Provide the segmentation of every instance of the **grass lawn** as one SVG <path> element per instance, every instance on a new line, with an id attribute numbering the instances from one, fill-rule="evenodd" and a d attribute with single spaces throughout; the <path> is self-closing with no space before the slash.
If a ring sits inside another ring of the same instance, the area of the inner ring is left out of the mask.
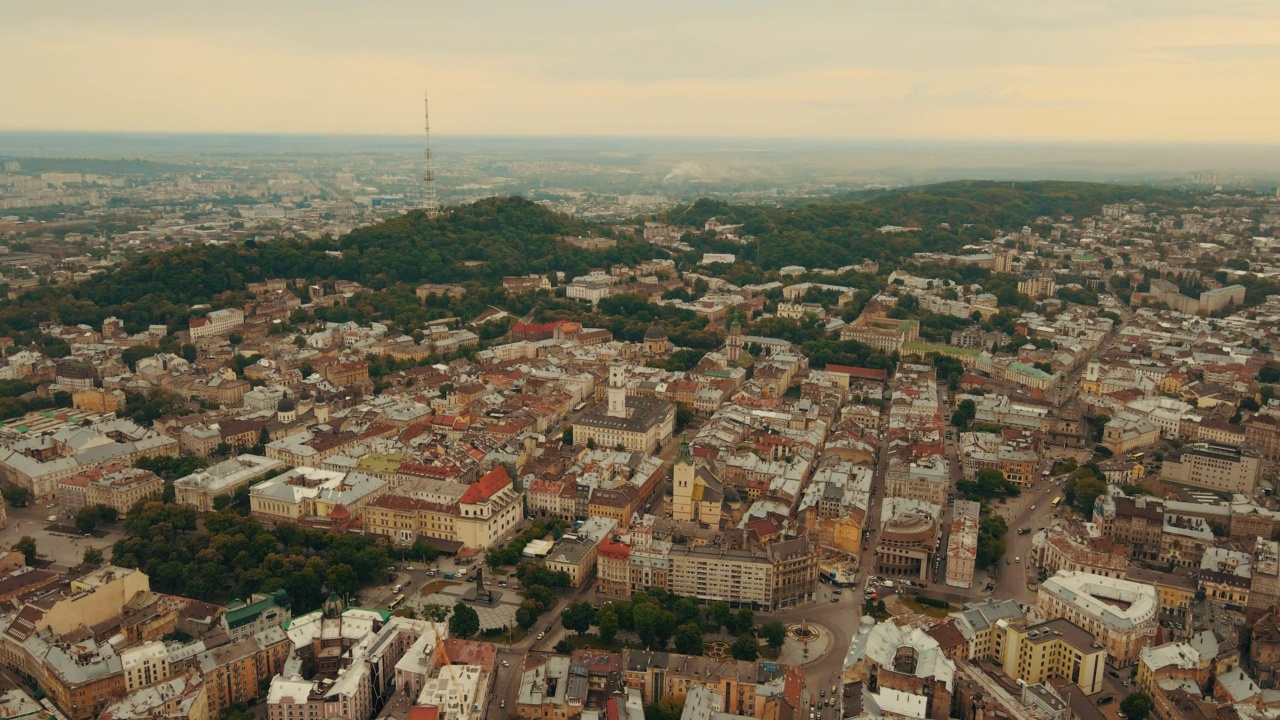
<path id="1" fill-rule="evenodd" d="M 492 630 L 483 632 L 481 636 L 485 641 L 497 644 L 513 644 L 519 642 L 527 636 L 527 631 L 517 626 L 509 630 Z"/>
<path id="2" fill-rule="evenodd" d="M 946 608 L 939 608 L 921 604 L 914 597 L 908 596 L 901 596 L 901 600 L 903 604 L 915 612 L 933 617 L 941 618 L 946 617 L 950 611 L 950 607 Z"/>
<path id="3" fill-rule="evenodd" d="M 459 583 L 442 580 L 437 580 L 423 586 L 419 591 L 420 595 L 426 596 L 437 592 L 446 587 L 456 585 Z"/>

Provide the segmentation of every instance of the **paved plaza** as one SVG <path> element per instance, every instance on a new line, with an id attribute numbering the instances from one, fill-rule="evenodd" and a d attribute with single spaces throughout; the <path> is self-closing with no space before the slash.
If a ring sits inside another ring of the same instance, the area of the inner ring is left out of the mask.
<path id="1" fill-rule="evenodd" d="M 111 546 L 122 536 L 116 532 L 105 532 L 100 528 L 94 537 L 86 537 L 78 533 L 70 522 L 61 519 L 56 523 L 50 523 L 46 516 L 51 512 L 43 507 L 12 508 L 7 507 L 7 526 L 0 530 L 0 547 L 11 548 L 22 536 L 31 536 L 36 542 L 38 556 L 51 564 L 51 569 L 62 570 L 81 564 L 85 550 L 92 547 L 101 550 L 106 558 L 110 560 Z M 119 528 L 117 524 L 107 528 Z"/>
<path id="2" fill-rule="evenodd" d="M 515 615 L 523 599 L 517 592 L 504 589 L 493 589 L 499 596 L 498 603 L 491 605 L 467 603 L 477 611 L 482 631 L 507 627 L 516 627 Z M 427 605 L 441 605 L 451 609 L 473 585 L 467 584 L 452 584 L 440 589 L 436 592 L 426 595 L 416 595 L 406 600 L 406 605 L 417 610 Z"/>

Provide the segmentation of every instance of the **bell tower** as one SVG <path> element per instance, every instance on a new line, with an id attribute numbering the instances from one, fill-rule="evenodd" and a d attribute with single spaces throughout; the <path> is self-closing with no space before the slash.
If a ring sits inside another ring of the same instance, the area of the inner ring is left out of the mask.
<path id="1" fill-rule="evenodd" d="M 741 354 L 742 344 L 741 327 L 739 323 L 735 320 L 730 327 L 726 345 L 726 354 L 729 361 L 733 363 L 738 363 Z"/>

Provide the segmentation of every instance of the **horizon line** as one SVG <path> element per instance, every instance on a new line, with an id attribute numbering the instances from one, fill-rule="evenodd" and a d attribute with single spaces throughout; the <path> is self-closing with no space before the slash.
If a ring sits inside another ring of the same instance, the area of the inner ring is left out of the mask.
<path id="1" fill-rule="evenodd" d="M 1280 142 L 1218 140 L 1066 139 L 897 138 L 813 137 L 779 136 L 647 135 L 572 134 L 560 135 L 462 133 L 456 134 L 432 132 L 432 139 L 559 140 L 670 141 L 735 142 L 870 144 L 937 144 L 1022 146 L 1027 145 L 1110 146 L 1124 145 L 1133 146 L 1280 147 Z M 148 136 L 186 138 L 206 137 L 283 138 L 295 139 L 355 138 L 424 141 L 423 133 L 375 133 L 339 132 L 325 133 L 265 131 L 188 131 L 154 130 L 8 129 L 0 128 L 0 135 L 131 136 Z"/>

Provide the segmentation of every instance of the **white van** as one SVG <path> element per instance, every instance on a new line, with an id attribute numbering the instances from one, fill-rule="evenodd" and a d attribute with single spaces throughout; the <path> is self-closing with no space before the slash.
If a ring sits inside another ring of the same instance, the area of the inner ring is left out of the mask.
<path id="1" fill-rule="evenodd" d="M 402 584 L 397 584 L 393 589 L 393 593 L 400 593 L 402 589 Z"/>

